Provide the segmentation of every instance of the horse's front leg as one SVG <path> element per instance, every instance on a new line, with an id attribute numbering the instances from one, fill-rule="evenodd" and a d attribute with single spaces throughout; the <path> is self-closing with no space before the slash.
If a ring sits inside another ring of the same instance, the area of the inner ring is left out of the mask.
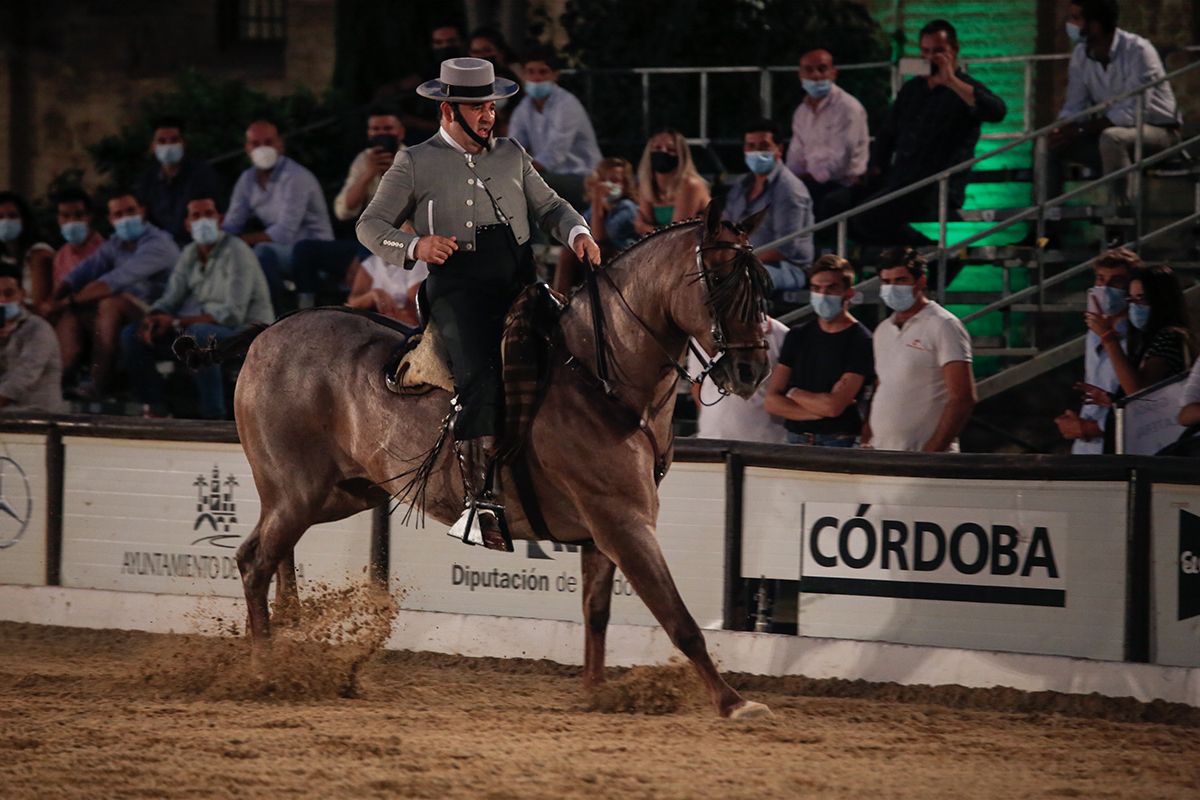
<path id="1" fill-rule="evenodd" d="M 708 653 L 703 633 L 685 606 L 671 575 L 655 536 L 652 523 L 636 523 L 626 520 L 624 527 L 601 527 L 593 530 L 614 532 L 596 536 L 596 544 L 616 564 L 666 632 L 674 645 L 689 658 L 703 681 L 717 710 L 723 717 L 738 718 L 768 715 L 770 710 L 763 704 L 745 700 L 721 676 Z"/>
<path id="2" fill-rule="evenodd" d="M 606 628 L 609 622 L 615 566 L 614 562 L 600 551 L 593 542 L 581 546 L 583 613 L 585 632 L 585 646 L 583 679 L 586 687 L 591 687 L 604 682 Z"/>

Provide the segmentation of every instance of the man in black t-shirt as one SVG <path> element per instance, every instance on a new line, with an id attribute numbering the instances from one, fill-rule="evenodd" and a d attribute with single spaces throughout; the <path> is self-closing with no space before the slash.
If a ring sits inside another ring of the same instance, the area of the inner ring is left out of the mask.
<path id="1" fill-rule="evenodd" d="M 857 401 L 874 376 L 872 337 L 871 332 L 848 312 L 848 305 L 853 294 L 854 272 L 848 261 L 836 255 L 825 255 L 816 261 L 810 271 L 811 301 L 818 318 L 790 330 L 781 348 L 779 361 L 772 373 L 765 403 L 767 412 L 784 418 L 790 443 L 835 447 L 854 447 L 862 427 Z"/>

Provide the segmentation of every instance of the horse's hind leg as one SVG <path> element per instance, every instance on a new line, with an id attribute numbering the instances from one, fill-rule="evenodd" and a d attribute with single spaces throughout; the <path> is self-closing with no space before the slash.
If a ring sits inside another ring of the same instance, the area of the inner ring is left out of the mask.
<path id="1" fill-rule="evenodd" d="M 690 659 L 708 690 L 712 701 L 722 716 L 737 718 L 765 715 L 770 713 L 765 705 L 745 700 L 722 678 L 707 651 L 704 635 L 680 597 L 651 527 L 596 539 L 598 543 L 614 561 L 664 629 L 675 646 Z"/>
<path id="2" fill-rule="evenodd" d="M 581 558 L 583 611 L 585 630 L 585 649 L 583 679 L 586 686 L 592 686 L 604 682 L 605 649 L 606 631 L 609 622 L 615 564 L 592 543 L 581 546 Z"/>
<path id="3" fill-rule="evenodd" d="M 264 510 L 254 530 L 237 551 L 237 559 L 248 608 L 248 625 L 252 642 L 258 644 L 266 641 L 270 635 L 269 611 L 267 598 L 270 580 L 285 559 L 290 559 L 293 546 L 308 526 L 290 514 L 280 513 L 275 509 Z"/>
<path id="4" fill-rule="evenodd" d="M 290 548 L 280 561 L 276 570 L 275 603 L 274 616 L 277 624 L 295 624 L 299 622 L 300 616 L 300 607 L 295 566 L 295 557 L 294 548 Z"/>

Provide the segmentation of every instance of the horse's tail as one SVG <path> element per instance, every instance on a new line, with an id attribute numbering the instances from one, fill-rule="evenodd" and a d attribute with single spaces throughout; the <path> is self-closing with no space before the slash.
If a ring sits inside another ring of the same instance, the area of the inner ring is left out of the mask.
<path id="1" fill-rule="evenodd" d="M 211 340 L 204 346 L 199 345 L 192 336 L 181 336 L 174 341 L 172 349 L 176 357 L 190 369 L 196 370 L 210 365 L 219 364 L 229 359 L 244 356 L 255 338 L 270 326 L 265 323 L 256 323 L 250 325 L 233 336 L 221 341 Z"/>

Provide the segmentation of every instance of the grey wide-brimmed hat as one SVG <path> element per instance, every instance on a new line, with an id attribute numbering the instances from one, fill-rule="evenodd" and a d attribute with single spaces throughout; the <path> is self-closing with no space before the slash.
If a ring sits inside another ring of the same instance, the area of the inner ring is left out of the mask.
<path id="1" fill-rule="evenodd" d="M 477 103 L 507 98 L 517 93 L 520 87 L 514 82 L 504 78 L 495 78 L 493 64 L 483 59 L 461 57 L 444 60 L 440 65 L 440 78 L 420 84 L 416 91 L 420 96 L 439 101 Z"/>

